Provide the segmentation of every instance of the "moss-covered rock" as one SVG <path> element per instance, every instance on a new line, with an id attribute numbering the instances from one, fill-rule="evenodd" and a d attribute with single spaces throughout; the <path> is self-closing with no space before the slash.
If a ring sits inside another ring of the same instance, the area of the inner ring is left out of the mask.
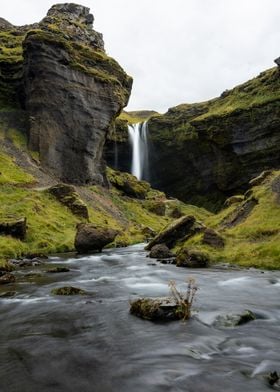
<path id="1" fill-rule="evenodd" d="M 178 267 L 195 268 L 205 268 L 209 266 L 209 256 L 205 253 L 201 251 L 197 250 L 191 250 L 184 248 L 182 248 L 178 253 L 176 257 L 176 266 Z"/>
<path id="2" fill-rule="evenodd" d="M 149 255 L 150 258 L 163 259 L 170 258 L 174 258 L 175 256 L 169 249 L 165 244 L 157 244 L 152 247 L 150 252 Z"/>
<path id="3" fill-rule="evenodd" d="M 167 297 L 168 298 L 142 298 L 131 302 L 130 307 L 130 312 L 134 315 L 147 320 L 154 321 L 165 321 L 165 322 L 177 320 L 181 319 L 179 305 L 173 300 Z"/>
<path id="4" fill-rule="evenodd" d="M 144 181 L 140 181 L 134 176 L 130 174 L 113 170 L 109 168 L 107 170 L 107 176 L 109 181 L 113 186 L 122 191 L 125 195 L 136 198 L 141 199 L 145 199 L 148 193 L 151 188 L 150 184 Z"/>
<path id="5" fill-rule="evenodd" d="M 118 231 L 109 228 L 105 228 L 99 227 L 93 224 L 84 224 L 82 223 L 77 225 L 77 232 L 75 238 L 75 246 L 76 250 L 80 253 L 85 253 L 97 251 L 102 252 L 103 247 L 113 242 L 118 233 Z"/>
<path id="6" fill-rule="evenodd" d="M 78 288 L 71 286 L 66 286 L 64 287 L 56 288 L 52 289 L 51 294 L 56 295 L 66 296 L 77 295 L 85 295 L 86 293 L 85 291 L 79 288 Z"/>
<path id="7" fill-rule="evenodd" d="M 48 189 L 49 192 L 54 196 L 63 204 L 67 206 L 75 215 L 82 217 L 88 220 L 89 216 L 88 209 L 86 205 L 81 199 L 78 194 L 74 186 L 66 184 L 56 184 Z"/>

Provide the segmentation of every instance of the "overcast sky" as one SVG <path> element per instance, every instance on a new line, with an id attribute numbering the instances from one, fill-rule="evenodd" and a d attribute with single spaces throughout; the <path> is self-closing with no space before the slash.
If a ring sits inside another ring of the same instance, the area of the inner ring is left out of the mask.
<path id="1" fill-rule="evenodd" d="M 280 0 L 81 0 L 77 2 L 89 7 L 95 18 L 94 28 L 103 34 L 107 53 L 116 59 L 134 79 L 133 89 L 128 108 L 129 110 L 142 109 L 152 109 L 162 112 L 180 103 L 203 101 L 218 95 L 225 89 L 230 88 L 255 76 L 264 70 L 274 66 L 273 60 L 280 55 Z M 1 0 L 1 16 L 13 23 L 18 25 L 36 22 L 42 19 L 55 0 Z"/>

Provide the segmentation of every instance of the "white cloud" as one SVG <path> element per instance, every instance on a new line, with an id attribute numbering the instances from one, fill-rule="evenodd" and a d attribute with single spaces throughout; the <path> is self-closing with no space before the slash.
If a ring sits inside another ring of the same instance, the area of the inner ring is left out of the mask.
<path id="1" fill-rule="evenodd" d="M 279 0 L 125 0 L 81 0 L 82 4 L 89 6 L 95 17 L 95 28 L 103 33 L 107 52 L 118 60 L 123 67 L 135 79 L 129 106 L 130 110 L 145 108 L 164 111 L 169 107 L 185 102 L 192 102 L 205 100 L 220 94 L 224 90 L 249 79 L 265 69 L 273 66 L 273 60 L 280 55 L 279 49 L 280 35 L 279 25 L 280 9 Z M 44 0 L 11 0 L 1 7 L 1 16 L 16 24 L 30 23 L 41 20 L 54 1 Z"/>

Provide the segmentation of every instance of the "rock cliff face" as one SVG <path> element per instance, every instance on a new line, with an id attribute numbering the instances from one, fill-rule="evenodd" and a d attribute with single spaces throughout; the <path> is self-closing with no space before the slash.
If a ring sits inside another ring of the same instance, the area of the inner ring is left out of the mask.
<path id="1" fill-rule="evenodd" d="M 133 82 L 116 61 L 106 55 L 102 35 L 92 29 L 93 18 L 88 8 L 70 3 L 54 5 L 40 23 L 31 26 L 15 27 L 4 21 L 0 21 L 0 43 L 1 47 L 0 58 L 0 102 L 3 113 L 19 108 L 29 120 L 28 132 L 29 148 L 39 153 L 41 164 L 63 181 L 80 184 L 91 183 L 105 184 L 106 180 L 102 155 L 106 135 L 113 121 L 127 103 Z"/>
<path id="2" fill-rule="evenodd" d="M 265 169 L 280 167 L 280 69 L 276 67 L 262 73 L 257 77 L 229 91 L 225 91 L 220 97 L 207 102 L 196 104 L 185 104 L 169 109 L 166 114 L 153 116 L 148 123 L 150 149 L 149 153 L 150 179 L 152 186 L 180 199 L 215 209 L 229 196 L 246 189 L 249 180 Z M 125 166 L 125 162 L 119 162 L 120 167 Z"/>

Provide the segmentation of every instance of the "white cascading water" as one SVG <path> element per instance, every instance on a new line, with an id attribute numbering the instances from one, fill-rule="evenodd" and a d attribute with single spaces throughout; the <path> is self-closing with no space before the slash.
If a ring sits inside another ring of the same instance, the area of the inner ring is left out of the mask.
<path id="1" fill-rule="evenodd" d="M 139 123 L 128 126 L 129 132 L 129 139 L 132 149 L 132 156 L 131 173 L 135 176 L 140 180 L 143 179 L 144 165 L 148 165 L 148 154 L 147 131 L 147 122 Z"/>

